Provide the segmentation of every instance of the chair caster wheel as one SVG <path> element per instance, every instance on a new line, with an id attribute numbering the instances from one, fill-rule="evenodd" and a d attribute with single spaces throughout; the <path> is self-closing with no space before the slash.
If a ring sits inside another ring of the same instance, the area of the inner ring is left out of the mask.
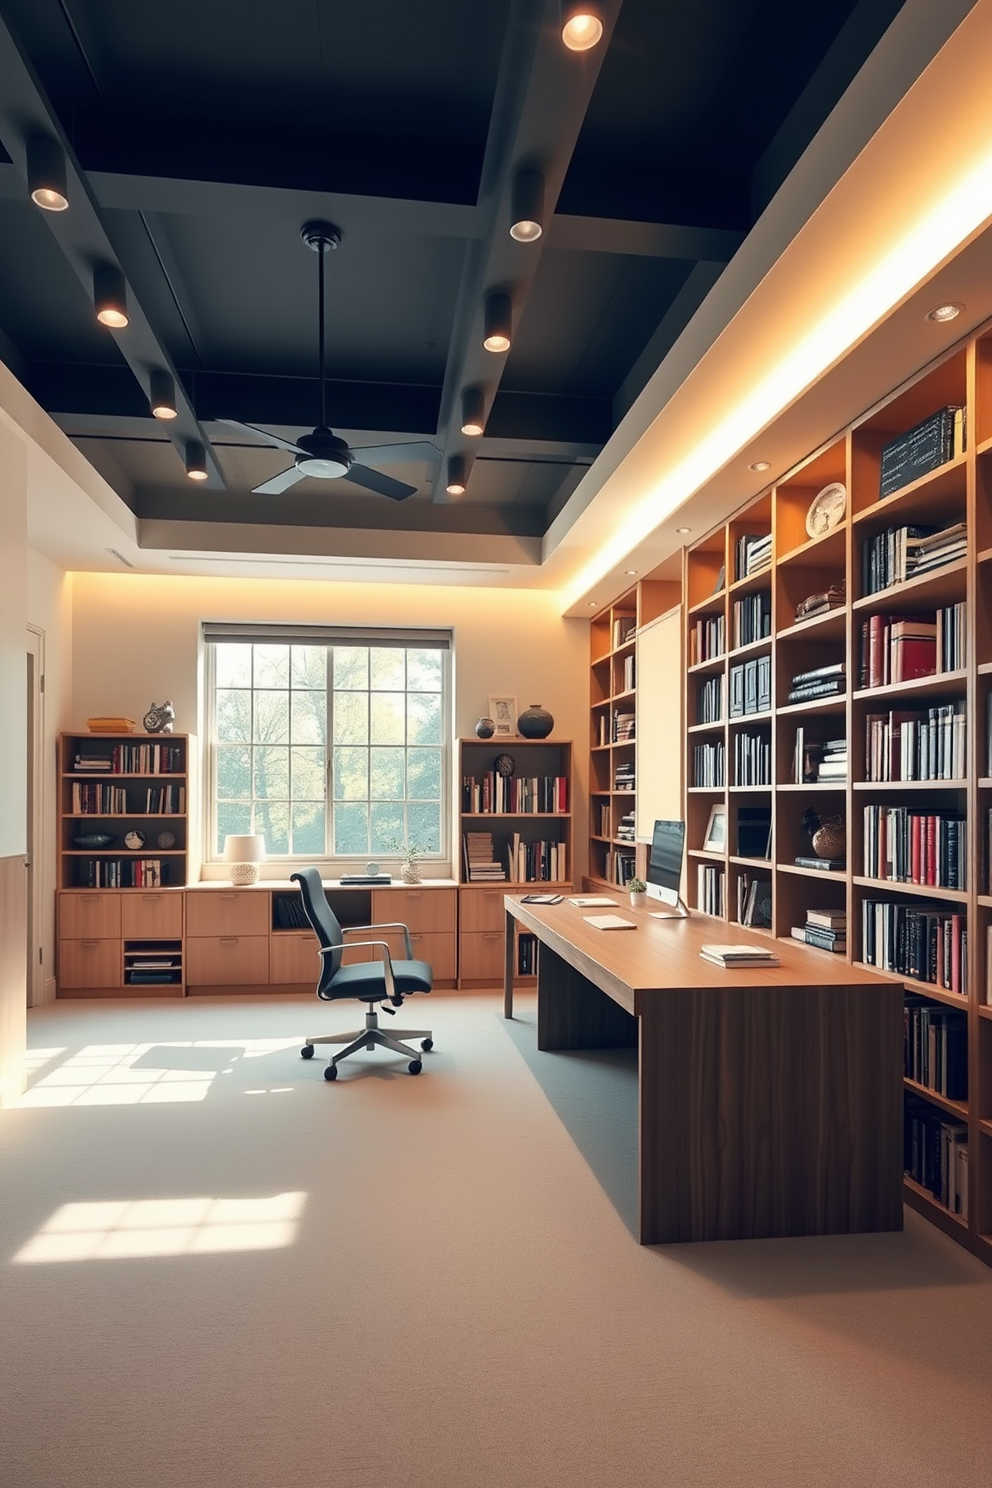
<path id="1" fill-rule="evenodd" d="M 300 1049 L 300 1054 L 303 1059 L 309 1059 L 313 1057 L 314 1053 L 314 1045 L 310 1044 L 306 1044 Z"/>
<path id="2" fill-rule="evenodd" d="M 408 1072 L 412 1075 L 419 1075 L 422 1070 L 422 1060 L 417 1059 L 410 1062 L 408 1066 Z"/>
<path id="3" fill-rule="evenodd" d="M 332 1063 L 325 1068 L 324 1075 L 325 1080 L 332 1081 L 336 1079 L 338 1074 L 337 1066 Z"/>
<path id="4" fill-rule="evenodd" d="M 421 1048 L 425 1051 L 430 1051 L 434 1045 L 432 1038 L 429 1037 L 421 1041 Z"/>

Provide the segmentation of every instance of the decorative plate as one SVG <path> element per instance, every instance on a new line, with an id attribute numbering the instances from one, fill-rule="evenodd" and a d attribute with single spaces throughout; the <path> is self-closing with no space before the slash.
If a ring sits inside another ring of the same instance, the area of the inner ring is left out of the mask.
<path id="1" fill-rule="evenodd" d="M 502 753 L 496 757 L 494 764 L 494 768 L 499 775 L 505 778 L 513 776 L 516 768 L 514 759 L 510 754 Z"/>
<path id="2" fill-rule="evenodd" d="M 843 520 L 846 509 L 846 487 L 841 483 L 837 482 L 829 484 L 820 490 L 814 498 L 809 508 L 805 524 L 807 533 L 810 538 L 823 536 L 837 526 Z"/>
<path id="3" fill-rule="evenodd" d="M 175 847 L 176 841 L 175 835 L 170 831 L 164 831 L 158 834 L 156 841 L 159 848 L 165 850 Z"/>
<path id="4" fill-rule="evenodd" d="M 130 849 L 138 849 L 143 847 L 146 841 L 144 833 L 133 828 L 124 835 L 124 844 Z"/>
<path id="5" fill-rule="evenodd" d="M 79 836 L 73 838 L 73 844 L 77 847 L 85 849 L 97 849 L 109 846 L 114 840 L 113 835 L 104 833 L 92 833 Z"/>

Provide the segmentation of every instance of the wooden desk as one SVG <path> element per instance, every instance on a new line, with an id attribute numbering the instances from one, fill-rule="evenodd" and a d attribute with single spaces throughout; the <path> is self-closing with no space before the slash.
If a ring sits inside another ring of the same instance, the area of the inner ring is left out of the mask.
<path id="1" fill-rule="evenodd" d="M 513 922 L 538 937 L 538 1047 L 543 1050 L 629 1046 L 639 1048 L 638 1237 L 643 1244 L 902 1229 L 902 986 L 855 969 L 830 954 L 775 941 L 780 967 L 727 971 L 699 957 L 704 942 L 752 942 L 767 948 L 770 941 L 706 917 L 660 921 L 618 903 L 615 912 L 638 922 L 635 931 L 597 931 L 582 916 L 595 912 L 568 904 L 535 907 L 506 896 L 505 1016 L 512 1016 Z"/>

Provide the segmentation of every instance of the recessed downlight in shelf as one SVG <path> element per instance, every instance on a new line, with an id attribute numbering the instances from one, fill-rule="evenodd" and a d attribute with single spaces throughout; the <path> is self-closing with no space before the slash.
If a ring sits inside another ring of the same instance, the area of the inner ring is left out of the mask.
<path id="1" fill-rule="evenodd" d="M 760 473 L 770 469 L 770 462 L 765 460 L 760 460 L 750 464 L 748 468 L 752 471 Z"/>
<path id="2" fill-rule="evenodd" d="M 675 529 L 676 535 L 685 535 L 691 533 L 692 529 L 687 526 L 680 526 Z"/>

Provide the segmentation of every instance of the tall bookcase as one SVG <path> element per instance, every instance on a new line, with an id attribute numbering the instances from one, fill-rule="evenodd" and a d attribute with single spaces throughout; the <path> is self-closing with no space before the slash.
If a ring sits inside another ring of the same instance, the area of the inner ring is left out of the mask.
<path id="1" fill-rule="evenodd" d="M 750 909 L 764 907 L 768 924 L 752 926 L 770 937 L 789 938 L 811 910 L 846 917 L 846 946 L 841 953 L 809 948 L 828 965 L 832 954 L 896 978 L 907 988 L 906 1202 L 992 1265 L 992 886 L 989 867 L 992 789 L 992 331 L 986 326 L 685 552 L 686 794 L 688 894 L 695 907 L 722 878 L 724 919 L 737 923 L 742 889 L 757 881 Z M 966 450 L 880 500 L 880 461 L 884 446 L 945 407 L 965 405 Z M 965 652 L 935 674 L 890 682 L 877 672 L 896 633 L 935 621 L 939 610 L 963 604 Z M 865 548 L 896 545 L 882 534 L 905 527 L 946 528 L 964 522 L 967 546 L 941 565 L 874 592 Z M 903 732 L 941 708 L 965 714 L 964 769 L 943 765 L 940 778 L 902 778 Z M 846 855 L 831 869 L 797 865 L 796 857 L 816 857 L 803 816 L 843 822 Z M 847 488 L 845 519 L 822 535 L 809 538 L 804 523 L 814 496 L 834 482 Z M 905 861 L 872 860 L 875 844 L 866 827 L 885 817 L 891 842 L 898 827 L 890 809 L 906 810 Z M 846 682 L 841 694 L 787 701 L 796 677 L 842 665 Z M 768 634 L 744 642 L 734 632 L 735 604 L 762 594 L 769 613 Z M 769 566 L 740 577 L 736 562 L 741 540 L 771 537 Z M 919 883 L 928 833 L 955 833 L 956 847 Z M 920 1072 L 921 1052 L 935 1064 L 954 1047 L 966 1061 L 967 1082 L 952 1090 L 950 1071 Z M 842 601 L 808 618 L 796 618 L 802 600 L 844 585 Z M 741 690 L 732 672 L 762 661 L 766 692 Z M 825 779 L 796 779 L 805 762 L 815 775 L 823 745 L 832 743 L 836 773 Z M 706 682 L 723 691 L 719 717 L 707 713 Z M 715 810 L 723 813 L 724 837 L 706 838 Z M 771 821 L 766 857 L 757 827 L 763 810 Z M 869 734 L 894 725 L 883 752 Z M 846 740 L 847 774 L 839 777 L 840 740 Z M 722 755 L 724 775 L 700 777 Z M 767 768 L 767 776 L 740 775 L 741 769 Z"/>
<path id="2" fill-rule="evenodd" d="M 681 602 L 681 583 L 649 576 L 635 585 L 590 621 L 590 759 L 588 887 L 616 888 L 635 872 L 644 876 L 647 848 L 634 842 L 637 792 L 637 631 Z"/>

